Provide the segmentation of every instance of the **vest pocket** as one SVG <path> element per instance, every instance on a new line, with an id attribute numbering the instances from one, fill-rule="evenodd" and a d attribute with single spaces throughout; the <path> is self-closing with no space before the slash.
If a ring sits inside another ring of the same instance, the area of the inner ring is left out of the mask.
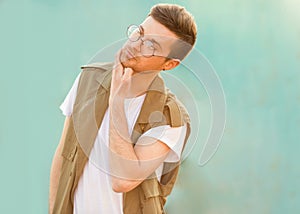
<path id="1" fill-rule="evenodd" d="M 148 179 L 145 179 L 140 185 L 143 191 L 145 198 L 148 198 L 161 195 L 160 186 L 158 181 L 156 177 Z"/>
<path id="2" fill-rule="evenodd" d="M 165 214 L 163 200 L 162 196 L 158 195 L 159 196 L 154 196 L 142 199 L 141 201 L 142 209 L 142 214 Z"/>
<path id="3" fill-rule="evenodd" d="M 74 158 L 77 152 L 77 147 L 72 147 L 68 146 L 70 147 L 65 147 L 62 153 L 63 159 L 63 160 L 60 177 L 59 179 L 59 183 L 57 195 L 55 201 L 54 210 L 53 214 L 57 214 L 61 213 L 68 214 L 72 214 L 73 212 L 73 199 L 71 194 L 74 184 L 76 172 L 75 170 L 76 168 L 76 164 L 75 166 L 76 160 L 75 161 Z"/>
<path id="4" fill-rule="evenodd" d="M 77 146 L 73 144 L 71 145 L 65 145 L 64 149 L 63 147 L 62 155 L 63 157 L 70 161 L 73 161 L 77 151 Z M 67 141 L 66 143 L 68 143 Z"/>
<path id="5" fill-rule="evenodd" d="M 142 190 L 143 194 L 141 201 L 142 207 L 142 213 L 145 214 L 162 214 L 166 213 L 164 211 L 163 205 L 164 207 L 164 199 L 162 196 L 160 189 L 159 184 L 156 178 L 152 179 L 149 179 L 144 181 L 141 185 Z"/>

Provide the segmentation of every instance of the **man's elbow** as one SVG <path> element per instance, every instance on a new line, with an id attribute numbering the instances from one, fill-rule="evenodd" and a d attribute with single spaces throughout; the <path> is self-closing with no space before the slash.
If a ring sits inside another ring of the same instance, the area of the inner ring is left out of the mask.
<path id="1" fill-rule="evenodd" d="M 112 188 L 114 192 L 120 193 L 124 193 L 128 192 L 133 189 L 136 185 L 135 185 L 131 182 L 130 181 L 126 181 L 118 179 L 112 179 Z"/>
<path id="2" fill-rule="evenodd" d="M 112 184 L 112 188 L 114 192 L 119 193 L 124 193 L 130 191 L 126 189 L 128 188 L 120 182 L 113 182 Z"/>

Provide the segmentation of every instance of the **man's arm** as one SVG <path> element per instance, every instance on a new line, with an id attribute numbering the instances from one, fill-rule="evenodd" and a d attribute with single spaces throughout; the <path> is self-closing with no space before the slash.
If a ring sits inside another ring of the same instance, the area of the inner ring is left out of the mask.
<path id="1" fill-rule="evenodd" d="M 134 97 L 146 92 L 150 84 L 157 75 L 156 71 L 134 74 L 133 70 L 129 68 L 123 68 L 122 64 L 118 61 L 119 58 L 117 54 L 115 66 L 112 72 L 112 77 L 109 102 L 110 110 L 109 146 L 110 152 L 109 156 L 110 172 L 112 176 L 112 187 L 115 192 L 128 192 L 138 185 L 152 173 L 153 173 L 166 158 L 170 149 L 167 145 L 160 141 L 150 137 L 143 138 L 143 143 L 137 144 L 133 147 L 129 134 L 127 122 L 124 109 L 124 99 L 127 97 Z"/>
<path id="2" fill-rule="evenodd" d="M 150 137 L 142 137 L 143 143 L 137 142 L 135 146 L 129 141 L 120 136 L 113 126 L 114 125 L 110 124 L 110 147 L 111 151 L 110 158 L 110 162 L 112 177 L 112 187 L 115 192 L 127 192 L 133 189 L 137 186 L 159 167 L 160 164 L 164 161 L 170 150 L 170 148 L 164 143 L 160 141 Z"/>
<path id="3" fill-rule="evenodd" d="M 128 130 L 127 121 L 125 114 L 123 105 L 124 101 L 122 97 L 117 97 L 114 101 L 110 111 L 110 130 L 109 134 L 110 160 L 110 166 L 112 177 L 112 187 L 115 192 L 128 192 L 137 186 L 159 167 L 160 164 L 164 161 L 170 150 L 170 148 L 164 143 L 151 137 L 144 137 L 138 140 L 134 147 L 131 141 Z"/>
<path id="4" fill-rule="evenodd" d="M 49 198 L 49 212 L 50 214 L 52 213 L 55 200 L 57 191 L 59 178 L 60 176 L 60 172 L 62 164 L 62 158 L 61 154 L 63 146 L 63 143 L 65 139 L 66 135 L 66 131 L 70 123 L 70 117 L 66 117 L 64 124 L 64 126 L 61 137 L 60 141 L 55 152 L 52 163 L 50 175 L 50 179 Z"/>

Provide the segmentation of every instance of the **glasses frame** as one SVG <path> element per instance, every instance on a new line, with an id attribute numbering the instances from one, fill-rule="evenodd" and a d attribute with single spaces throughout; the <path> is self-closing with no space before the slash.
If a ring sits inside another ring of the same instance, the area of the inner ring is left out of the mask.
<path id="1" fill-rule="evenodd" d="M 155 56 L 155 50 L 156 50 L 152 41 L 147 39 L 145 40 L 143 39 L 144 35 L 144 31 L 142 27 L 139 25 L 132 24 L 127 27 L 127 29 L 126 34 L 128 39 L 132 42 L 136 42 L 140 40 L 142 41 L 140 45 L 140 52 L 142 55 L 143 56 L 147 58 L 151 58 L 151 57 Z M 146 55 L 145 56 L 142 52 L 142 46 L 145 45 L 146 42 L 152 44 L 148 47 L 153 47 L 152 54 Z M 136 37 L 129 37 L 132 35 L 129 33 L 129 29 L 133 27 L 137 27 L 136 28 L 138 31 L 139 36 L 134 39 L 132 39 Z"/>

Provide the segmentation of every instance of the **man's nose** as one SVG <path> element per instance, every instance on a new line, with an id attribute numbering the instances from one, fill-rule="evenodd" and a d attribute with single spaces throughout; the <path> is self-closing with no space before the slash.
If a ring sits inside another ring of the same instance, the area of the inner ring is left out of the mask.
<path id="1" fill-rule="evenodd" d="M 140 38 L 139 40 L 132 42 L 134 41 L 128 41 L 128 45 L 130 49 L 135 53 L 133 54 L 137 54 L 140 53 L 141 42 L 142 42 Z"/>

